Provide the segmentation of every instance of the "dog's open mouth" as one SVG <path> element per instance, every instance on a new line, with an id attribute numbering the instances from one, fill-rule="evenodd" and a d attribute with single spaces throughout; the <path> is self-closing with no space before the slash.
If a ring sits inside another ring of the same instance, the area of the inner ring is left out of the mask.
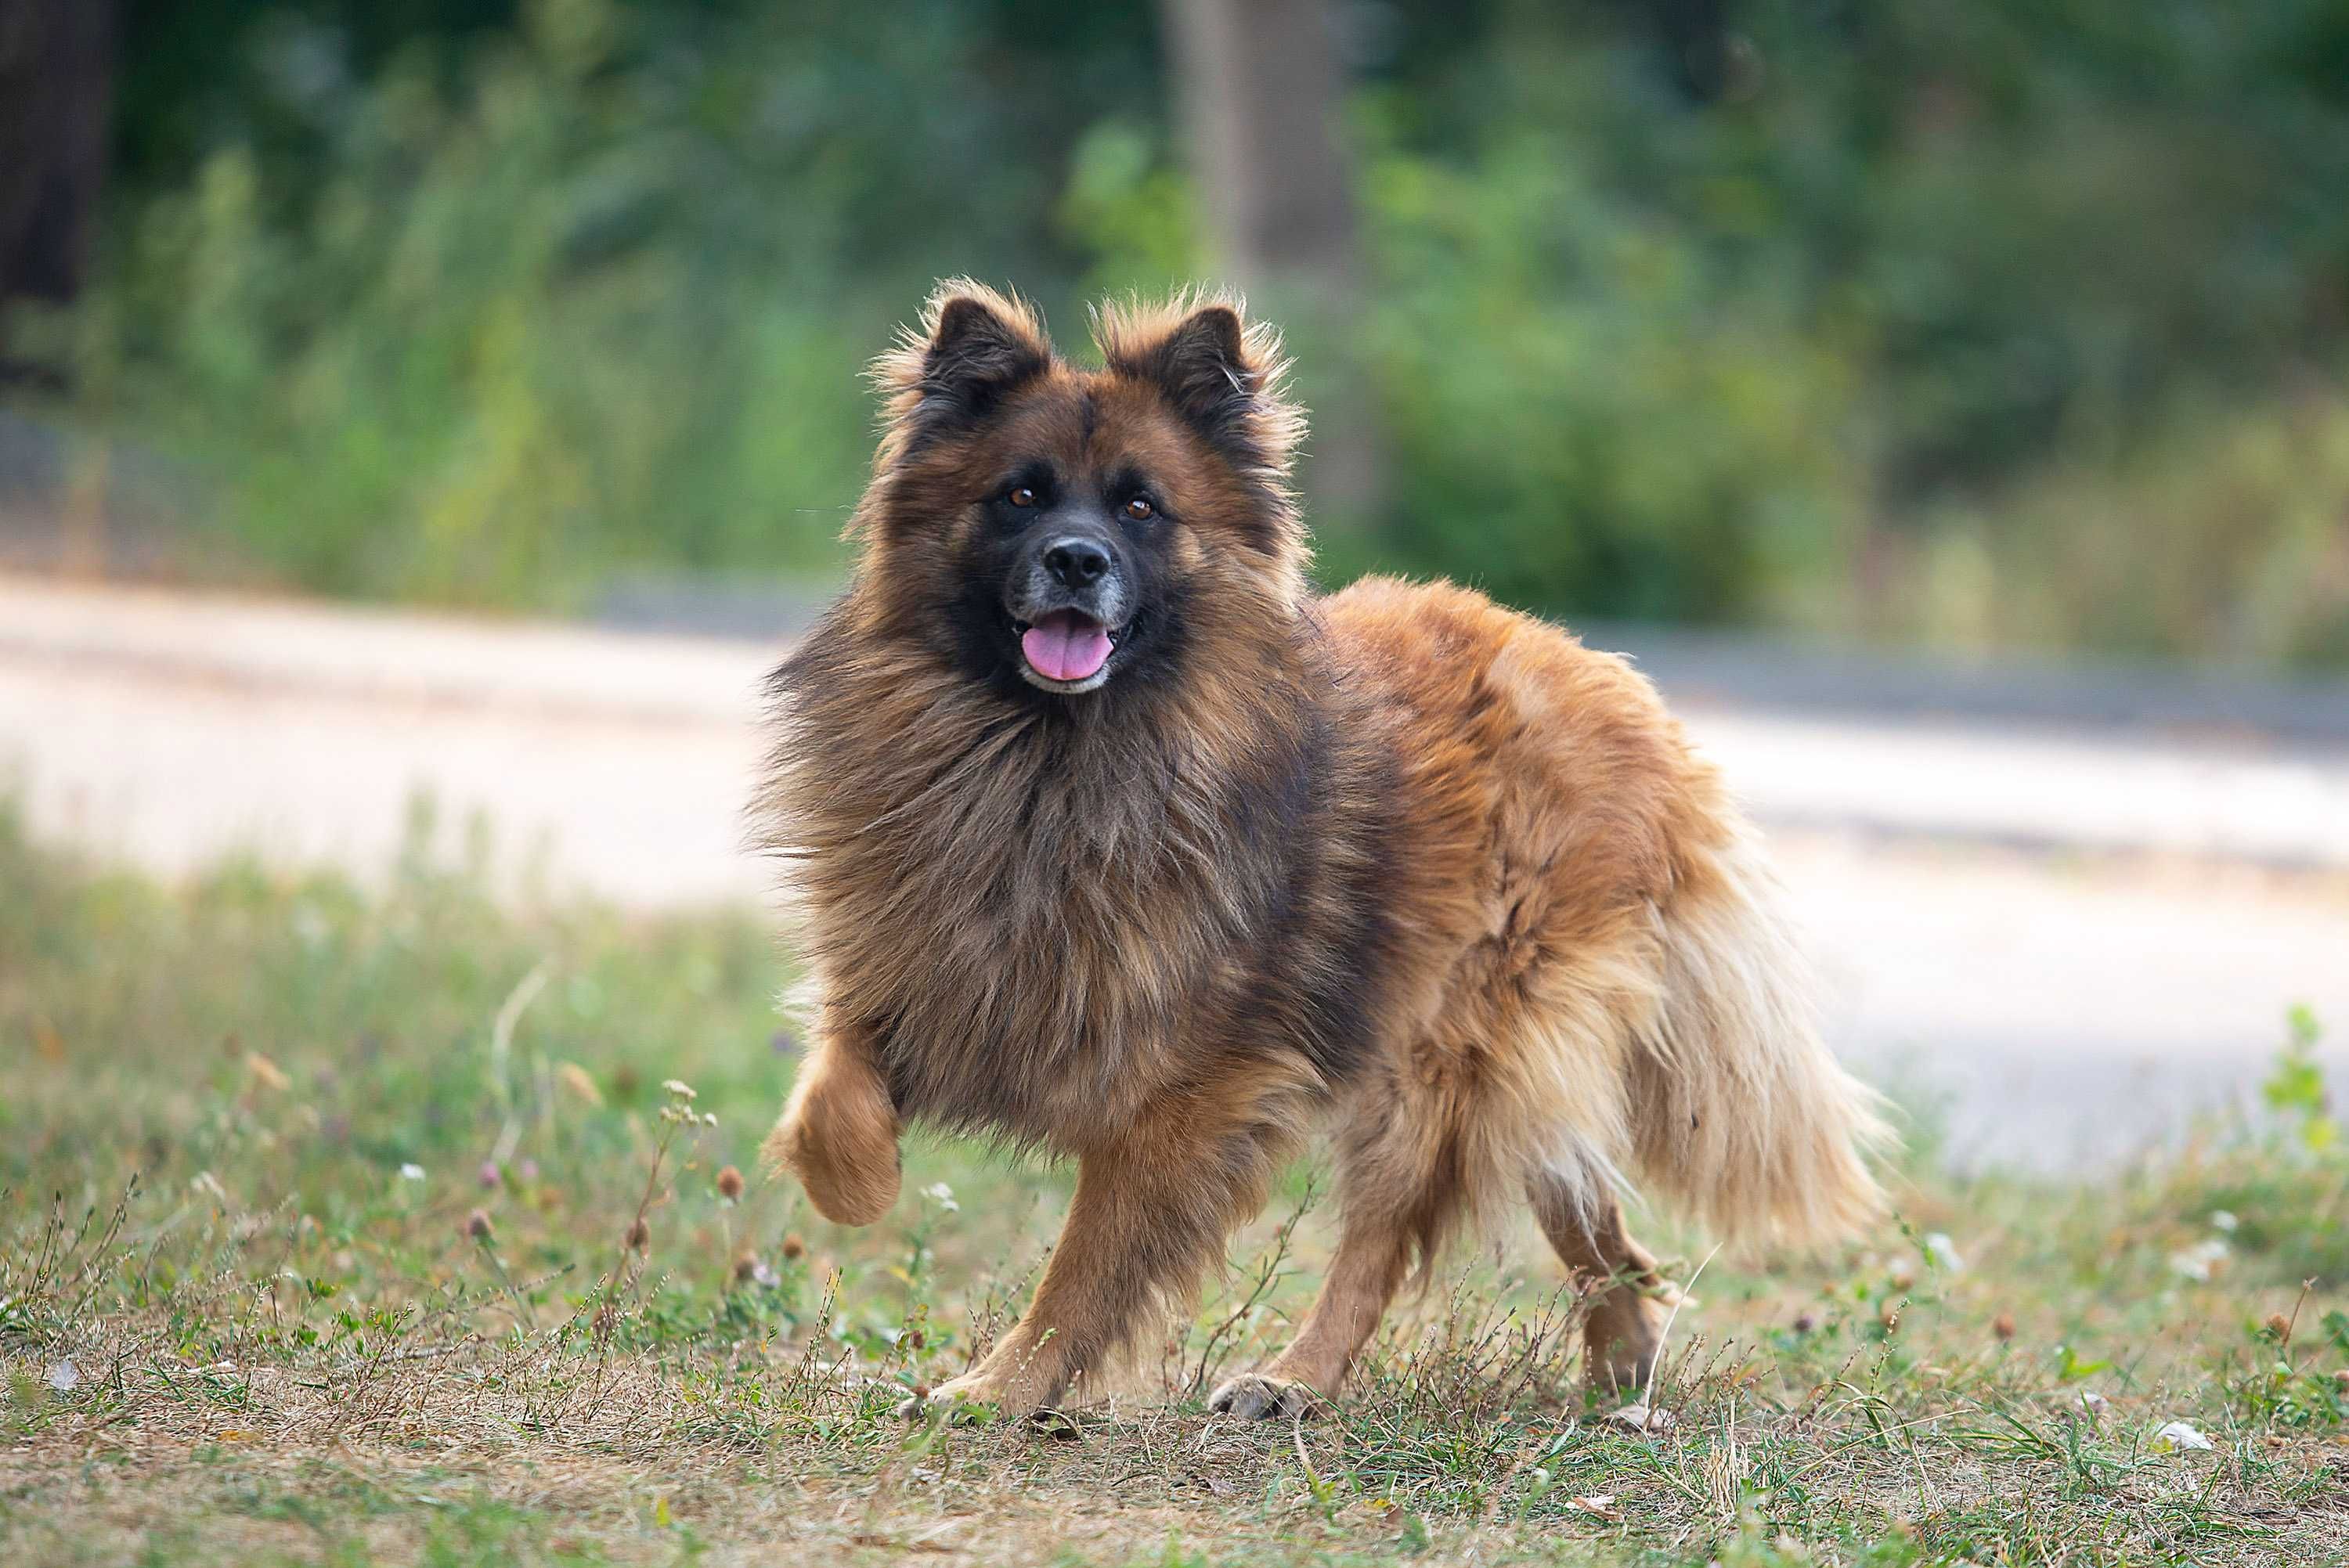
<path id="1" fill-rule="evenodd" d="M 1032 673 L 1055 685 L 1082 685 L 1100 675 L 1115 648 L 1119 631 L 1076 609 L 1050 611 L 1032 624 L 1014 621 L 1026 663 Z"/>

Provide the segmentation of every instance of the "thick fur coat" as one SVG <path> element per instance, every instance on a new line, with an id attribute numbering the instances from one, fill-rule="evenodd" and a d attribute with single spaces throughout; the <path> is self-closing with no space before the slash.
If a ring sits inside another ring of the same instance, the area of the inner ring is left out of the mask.
<path id="1" fill-rule="evenodd" d="M 1071 366 L 1019 301 L 955 283 L 876 370 L 886 408 L 874 480 L 852 526 L 862 551 L 853 584 L 774 676 L 773 747 L 758 819 L 781 864 L 810 978 L 811 1051 L 768 1151 L 833 1219 L 868 1223 L 895 1200 L 900 1126 L 916 1119 L 1073 1157 L 1079 1178 L 1065 1232 L 1026 1315 L 981 1363 L 935 1395 L 1021 1412 L 1053 1401 L 1202 1277 L 1288 1153 L 1325 1132 L 1337 1160 L 1343 1233 L 1320 1299 L 1286 1352 L 1215 1395 L 1220 1408 L 1269 1415 L 1336 1392 L 1396 1288 L 1462 1222 L 1528 1202 L 1567 1264 L 1588 1279 L 1592 1374 L 1632 1385 L 1652 1369 L 1668 1292 L 1619 1214 L 1627 1188 L 1666 1194 L 1732 1237 L 1813 1243 L 1863 1222 L 1878 1200 L 1863 1156 L 1884 1134 L 1870 1100 L 1823 1048 L 1761 848 L 1716 774 L 1628 665 L 1461 588 L 1371 578 L 1326 599 L 1307 589 L 1308 542 L 1288 476 L 1303 420 L 1284 397 L 1275 336 L 1220 298 L 1099 313 L 1100 370 Z"/>

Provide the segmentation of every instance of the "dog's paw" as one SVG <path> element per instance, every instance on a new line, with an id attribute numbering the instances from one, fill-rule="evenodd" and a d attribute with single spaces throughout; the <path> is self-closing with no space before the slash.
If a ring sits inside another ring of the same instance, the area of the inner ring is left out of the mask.
<path id="1" fill-rule="evenodd" d="M 909 1420 L 937 1418 L 957 1426 L 980 1425 L 1036 1416 L 1043 1408 L 1041 1401 L 1000 1380 L 977 1370 L 936 1386 L 926 1395 L 916 1395 L 900 1404 L 897 1414 Z"/>
<path id="2" fill-rule="evenodd" d="M 868 1225 L 884 1217 L 897 1197 L 902 1173 L 895 1116 L 881 1081 L 866 1063 L 835 1054 L 811 1059 L 783 1114 L 761 1148 L 769 1167 L 796 1175 L 820 1213 L 835 1223 Z"/>
<path id="3" fill-rule="evenodd" d="M 1305 1384 L 1276 1378 L 1261 1374 L 1248 1373 L 1228 1379 L 1215 1391 L 1208 1401 L 1211 1411 L 1247 1419 L 1286 1419 L 1299 1418 L 1310 1412 L 1318 1400 L 1315 1392 Z"/>
<path id="4" fill-rule="evenodd" d="M 1671 1320 L 1671 1297 L 1661 1293 L 1640 1295 L 1620 1289 L 1591 1314 L 1585 1329 L 1586 1382 L 1603 1393 L 1630 1398 L 1644 1392 L 1661 1360 L 1666 1329 Z"/>
<path id="5" fill-rule="evenodd" d="M 957 1393 L 951 1382 L 926 1394 L 916 1393 L 899 1404 L 896 1414 L 907 1422 L 938 1419 L 956 1426 L 986 1425 L 997 1417 L 998 1408 L 990 1401 Z"/>

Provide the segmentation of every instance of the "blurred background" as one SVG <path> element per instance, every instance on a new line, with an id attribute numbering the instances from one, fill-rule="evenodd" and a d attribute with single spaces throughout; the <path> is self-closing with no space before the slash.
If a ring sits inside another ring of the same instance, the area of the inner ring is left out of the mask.
<path id="1" fill-rule="evenodd" d="M 1237 283 L 1291 328 L 1319 430 L 1308 478 L 1330 576 L 1378 566 L 1457 575 L 1550 614 L 1784 626 L 1903 645 L 2094 650 L 2315 668 L 2349 662 L 2349 8 L 2333 0 L 1597 0 L 1555 5 L 1367 0 L 6 0 L 0 19 L 0 266 L 9 556 L 393 600 L 580 611 L 631 583 L 823 581 L 867 459 L 870 411 L 858 370 L 943 273 L 1016 284 L 1081 347 L 1084 300 L 1205 277 Z"/>
<path id="2" fill-rule="evenodd" d="M 1087 300 L 1204 280 L 1234 284 L 1288 330 L 1316 428 L 1303 476 L 1330 582 L 1374 568 L 1457 577 L 1639 655 L 1773 828 L 1836 982 L 1838 1043 L 1951 1088 L 1977 1135 L 2035 1158 L 2054 1141 L 2127 1140 L 2349 1012 L 2349 19 L 2341 0 L 0 0 L 0 759 L 33 831 L 177 875 L 233 847 L 367 870 L 398 852 L 415 797 L 486 823 L 563 884 L 639 906 L 752 898 L 765 876 L 739 849 L 758 670 L 835 583 L 873 434 L 862 367 L 941 275 L 964 273 L 1028 293 L 1081 355 Z"/>

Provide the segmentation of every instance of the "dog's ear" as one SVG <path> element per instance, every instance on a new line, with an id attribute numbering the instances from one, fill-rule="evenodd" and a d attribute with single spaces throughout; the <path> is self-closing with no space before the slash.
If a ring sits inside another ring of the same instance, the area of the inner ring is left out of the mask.
<path id="1" fill-rule="evenodd" d="M 967 284 L 934 301 L 930 330 L 923 358 L 922 377 L 926 393 L 974 410 L 1048 366 L 1050 350 L 1033 315 L 1020 305 Z"/>
<path id="2" fill-rule="evenodd" d="M 1113 372 L 1150 381 L 1176 412 L 1213 446 L 1241 467 L 1285 477 L 1303 427 L 1302 410 L 1283 397 L 1281 385 L 1287 370 L 1277 333 L 1268 323 L 1247 323 L 1237 301 L 1210 299 L 1154 309 L 1133 304 L 1103 307 L 1097 315 L 1097 336 L 1105 362 Z"/>
<path id="3" fill-rule="evenodd" d="M 1237 424 L 1261 388 L 1262 373 L 1249 362 L 1241 317 L 1229 304 L 1216 303 L 1202 306 L 1179 321 L 1148 355 L 1146 374 L 1157 383 L 1178 411 L 1214 439 Z"/>
<path id="4" fill-rule="evenodd" d="M 895 348 L 875 362 L 873 374 L 885 398 L 885 419 L 890 438 L 884 446 L 884 460 L 898 457 L 917 441 L 938 431 L 981 418 L 1010 390 L 1050 368 L 1052 350 L 1040 317 L 1025 302 L 963 279 L 943 282 L 929 298 L 919 326 L 904 332 Z"/>

